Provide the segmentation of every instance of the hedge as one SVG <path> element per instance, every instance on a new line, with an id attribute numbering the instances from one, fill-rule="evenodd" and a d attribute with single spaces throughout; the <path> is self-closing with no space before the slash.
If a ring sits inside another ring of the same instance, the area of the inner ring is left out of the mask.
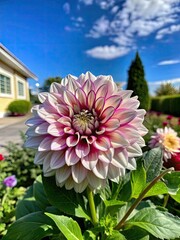
<path id="1" fill-rule="evenodd" d="M 176 95 L 170 95 L 166 96 L 154 97 L 151 99 L 151 110 L 158 111 L 167 114 L 169 114 L 180 117 L 180 94 Z"/>
<path id="2" fill-rule="evenodd" d="M 31 102 L 26 100 L 16 100 L 14 101 L 9 104 L 7 109 L 11 114 L 16 115 L 24 115 L 28 113 L 30 111 L 31 107 Z"/>

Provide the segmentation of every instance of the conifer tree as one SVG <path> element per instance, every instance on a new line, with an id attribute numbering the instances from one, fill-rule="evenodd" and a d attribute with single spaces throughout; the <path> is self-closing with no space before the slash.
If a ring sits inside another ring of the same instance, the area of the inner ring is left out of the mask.
<path id="1" fill-rule="evenodd" d="M 148 110 L 150 106 L 150 98 L 148 90 L 148 86 L 146 81 L 145 78 L 144 68 L 138 52 L 137 51 L 135 58 L 132 62 L 128 71 L 128 80 L 127 89 L 129 90 L 133 90 L 133 92 L 132 96 L 138 96 L 138 98 L 140 102 L 140 107 L 138 108 L 144 108 L 142 109 Z"/>

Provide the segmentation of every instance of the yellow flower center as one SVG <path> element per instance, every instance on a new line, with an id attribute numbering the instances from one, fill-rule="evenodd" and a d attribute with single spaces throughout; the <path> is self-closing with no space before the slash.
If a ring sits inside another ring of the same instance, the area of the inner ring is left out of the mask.
<path id="1" fill-rule="evenodd" d="M 176 150 L 179 148 L 179 141 L 177 137 L 173 134 L 171 133 L 169 133 L 164 136 L 163 144 L 167 150 L 171 151 Z"/>

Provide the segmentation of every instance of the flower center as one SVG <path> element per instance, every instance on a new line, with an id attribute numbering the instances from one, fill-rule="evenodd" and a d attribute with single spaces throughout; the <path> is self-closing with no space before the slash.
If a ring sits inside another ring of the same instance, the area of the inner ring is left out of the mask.
<path id="1" fill-rule="evenodd" d="M 80 133 L 81 134 L 87 134 L 87 135 L 91 134 L 94 129 L 99 125 L 98 123 L 96 114 L 92 114 L 92 112 L 83 109 L 80 113 L 74 115 L 73 120 L 73 125 L 74 129 Z"/>
<path id="2" fill-rule="evenodd" d="M 164 139 L 163 143 L 164 141 L 164 146 L 169 150 L 177 150 L 179 147 L 179 143 L 178 138 L 171 134 L 167 134 L 164 138 Z"/>

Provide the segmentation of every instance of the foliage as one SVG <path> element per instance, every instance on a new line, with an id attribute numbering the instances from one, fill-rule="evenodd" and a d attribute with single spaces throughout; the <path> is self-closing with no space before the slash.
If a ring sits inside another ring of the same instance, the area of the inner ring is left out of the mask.
<path id="1" fill-rule="evenodd" d="M 119 183 L 107 182 L 106 188 L 95 192 L 94 196 L 90 197 L 88 189 L 81 194 L 77 193 L 73 190 L 67 190 L 63 187 L 61 188 L 56 186 L 54 176 L 50 177 L 43 177 L 39 176 L 34 183 L 28 190 L 26 194 L 22 200 L 18 202 L 16 213 L 17 220 L 10 226 L 7 233 L 2 240 L 18 239 L 29 240 L 51 239 L 68 240 L 77 240 L 81 239 L 88 240 L 133 240 L 136 232 L 136 239 L 140 240 L 151 239 L 175 239 L 180 237 L 180 233 L 179 229 L 180 223 L 180 218 L 167 212 L 164 201 L 161 206 L 156 206 L 158 196 L 163 194 L 173 196 L 174 200 L 178 202 L 178 196 L 180 185 L 178 180 L 180 177 L 180 172 L 171 172 L 171 170 L 162 171 L 162 153 L 160 149 L 154 149 L 144 153 L 141 158 L 137 159 L 137 169 L 125 175 Z M 129 195 L 124 196 L 122 192 L 126 193 L 127 185 L 129 190 Z M 94 203 L 95 216 L 93 217 L 92 204 L 92 200 Z M 97 221 L 92 220 L 96 217 Z"/>
<path id="2" fill-rule="evenodd" d="M 56 77 L 50 77 L 45 80 L 43 85 L 40 89 L 39 87 L 40 91 L 45 92 L 49 91 L 50 85 L 54 82 L 61 83 L 62 78 L 58 76 Z"/>
<path id="3" fill-rule="evenodd" d="M 11 114 L 16 115 L 23 115 L 27 114 L 30 110 L 31 106 L 31 102 L 26 100 L 15 100 L 11 102 L 8 106 L 8 110 Z"/>
<path id="4" fill-rule="evenodd" d="M 157 97 L 153 97 L 151 101 L 151 110 L 158 111 L 162 112 L 166 114 L 169 114 L 180 117 L 180 112 L 179 108 L 180 104 L 180 94 L 176 95 L 172 95 Z"/>
<path id="5" fill-rule="evenodd" d="M 156 93 L 156 97 L 157 96 L 172 95 L 177 94 L 179 93 L 177 89 L 170 83 L 164 83 L 160 85 L 159 88 L 157 88 L 155 92 Z"/>
<path id="6" fill-rule="evenodd" d="M 128 71 L 128 82 L 127 89 L 129 90 L 133 90 L 133 96 L 135 96 L 137 95 L 140 102 L 140 108 L 142 108 L 148 110 L 150 106 L 150 99 L 148 91 L 148 86 L 146 81 L 145 78 L 144 68 L 138 52 L 137 51 L 135 59 L 132 62 L 130 67 Z"/>

